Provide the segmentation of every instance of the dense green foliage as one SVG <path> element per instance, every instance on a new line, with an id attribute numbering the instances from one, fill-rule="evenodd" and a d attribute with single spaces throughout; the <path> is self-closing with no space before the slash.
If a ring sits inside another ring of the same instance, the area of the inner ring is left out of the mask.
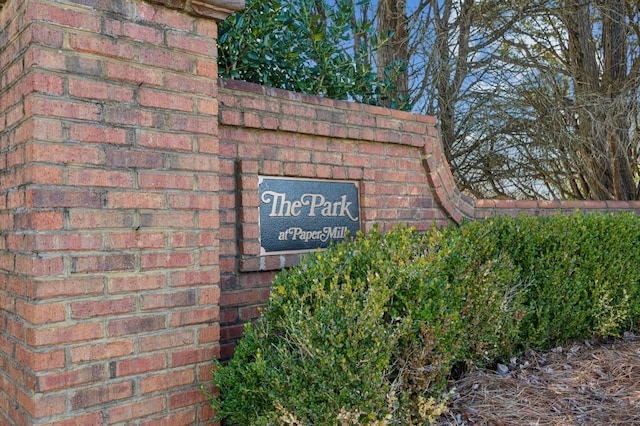
<path id="1" fill-rule="evenodd" d="M 588 215 L 573 214 L 568 216 L 557 216 L 545 218 L 520 217 L 516 219 L 494 219 L 490 221 L 470 223 L 460 228 L 460 232 L 475 240 L 481 234 L 488 245 L 503 253 L 507 253 L 520 270 L 520 292 L 526 302 L 526 313 L 519 327 L 521 346 L 546 347 L 564 343 L 573 339 L 597 336 L 611 336 L 640 318 L 640 221 L 635 214 L 609 215 L 592 214 Z"/>
<path id="2" fill-rule="evenodd" d="M 376 105 L 387 99 L 394 89 L 395 74 L 401 71 L 401 64 L 389 67 L 384 78 L 379 78 L 371 58 L 380 42 L 370 22 L 356 19 L 356 6 L 352 0 L 338 0 L 330 2 L 322 0 L 247 0 L 246 7 L 219 24 L 219 70 L 222 77 L 247 81 L 278 88 L 336 99 L 349 100 Z M 393 105 L 399 109 L 406 109 L 410 106 L 404 100 L 400 106 L 395 99 Z"/>
<path id="3" fill-rule="evenodd" d="M 277 275 L 264 316 L 248 326 L 232 360 L 225 366 L 218 364 L 213 377 L 222 394 L 211 401 L 221 417 L 240 425 L 427 424 L 438 416 L 446 403 L 450 373 L 472 365 L 486 365 L 530 347 L 543 348 L 578 338 L 613 335 L 631 327 L 640 316 L 640 220 L 634 215 L 575 215 L 544 218 L 496 218 L 418 233 L 400 226 L 384 236 L 375 230 L 350 242 L 310 255 L 302 265 Z"/>

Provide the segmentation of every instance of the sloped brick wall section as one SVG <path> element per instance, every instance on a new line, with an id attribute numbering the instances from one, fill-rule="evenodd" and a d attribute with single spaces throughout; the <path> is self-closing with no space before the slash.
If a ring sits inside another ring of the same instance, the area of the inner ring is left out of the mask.
<path id="1" fill-rule="evenodd" d="M 550 214 L 554 212 L 640 210 L 638 202 L 589 202 L 476 200 L 459 193 L 444 156 L 435 118 L 283 91 L 246 83 L 218 79 L 216 40 L 218 22 L 243 5 L 241 0 L 0 0 L 0 425 L 162 425 L 211 424 L 213 414 L 199 385 L 210 385 L 211 358 L 229 357 L 246 321 L 256 318 L 276 272 L 300 262 L 300 254 L 260 255 L 258 179 L 260 175 L 359 182 L 362 228 L 369 231 L 376 223 L 384 230 L 401 223 L 423 229 L 496 214 Z"/>

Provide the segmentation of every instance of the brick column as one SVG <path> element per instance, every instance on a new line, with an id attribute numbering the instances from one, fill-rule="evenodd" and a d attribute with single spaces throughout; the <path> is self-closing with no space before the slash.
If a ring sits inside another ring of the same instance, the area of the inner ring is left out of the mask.
<path id="1" fill-rule="evenodd" d="M 0 425 L 52 424 L 204 424 L 212 415 L 198 385 L 209 381 L 210 360 L 219 353 L 218 156 L 216 22 L 243 5 L 235 1 L 213 0 L 167 1 L 0 0 L 0 299 Z"/>

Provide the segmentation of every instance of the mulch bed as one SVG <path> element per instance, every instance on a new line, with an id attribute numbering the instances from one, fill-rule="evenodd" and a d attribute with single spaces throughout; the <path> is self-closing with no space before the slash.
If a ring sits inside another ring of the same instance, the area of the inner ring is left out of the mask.
<path id="1" fill-rule="evenodd" d="M 632 333 L 626 333 L 620 340 L 600 342 L 590 341 L 572 344 L 543 353 L 533 351 L 511 361 L 508 365 L 499 365 L 494 370 L 477 370 L 468 373 L 455 383 L 455 392 L 448 407 L 437 425 L 462 425 L 466 426 L 489 425 L 515 425 L 519 426 L 538 425 L 568 426 L 573 425 L 640 425 L 640 337 Z"/>

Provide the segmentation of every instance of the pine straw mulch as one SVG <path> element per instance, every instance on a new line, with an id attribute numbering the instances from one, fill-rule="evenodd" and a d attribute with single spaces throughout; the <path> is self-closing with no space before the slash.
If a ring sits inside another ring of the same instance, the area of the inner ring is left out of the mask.
<path id="1" fill-rule="evenodd" d="M 438 426 L 453 425 L 476 426 L 483 425 L 552 426 L 640 425 L 640 336 L 626 332 L 621 340 L 600 342 L 590 341 L 560 347 L 546 353 L 531 352 L 519 358 L 511 359 L 509 365 L 498 365 L 495 370 L 479 370 L 468 373 L 455 384 L 455 393 L 450 401 L 449 408 L 441 417 Z"/>

